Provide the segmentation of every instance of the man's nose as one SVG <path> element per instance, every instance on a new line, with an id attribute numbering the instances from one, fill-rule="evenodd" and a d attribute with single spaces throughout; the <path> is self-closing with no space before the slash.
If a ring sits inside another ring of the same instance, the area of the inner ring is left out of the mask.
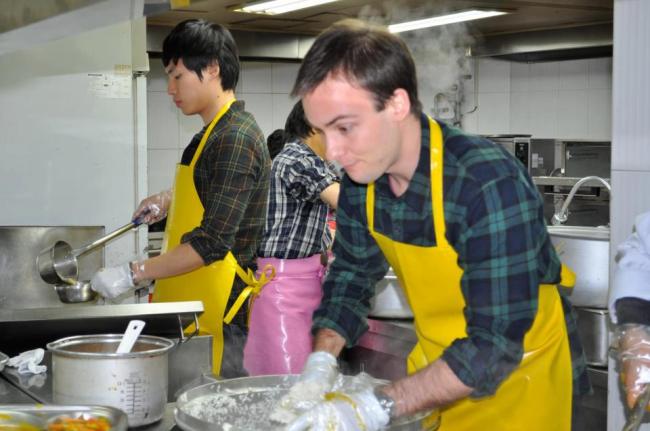
<path id="1" fill-rule="evenodd" d="M 176 91 L 176 87 L 173 79 L 169 78 L 171 79 L 168 79 L 167 93 L 170 95 L 174 95 Z"/>
<path id="2" fill-rule="evenodd" d="M 334 161 L 338 161 L 341 156 L 343 152 L 343 148 L 339 140 L 329 137 L 325 137 L 326 155 L 327 160 Z"/>

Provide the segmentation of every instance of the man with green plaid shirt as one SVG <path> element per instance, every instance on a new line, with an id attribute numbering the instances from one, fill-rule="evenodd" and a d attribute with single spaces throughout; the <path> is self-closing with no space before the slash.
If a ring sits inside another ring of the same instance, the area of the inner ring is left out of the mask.
<path id="1" fill-rule="evenodd" d="M 309 123 L 326 138 L 327 158 L 339 162 L 345 171 L 338 206 L 334 260 L 323 286 L 324 295 L 320 308 L 314 313 L 314 348 L 298 381 L 281 403 L 281 408 L 299 416 L 289 425 L 289 430 L 356 429 L 379 430 L 398 417 L 428 410 L 427 426 L 444 430 L 570 430 L 573 394 L 590 390 L 583 355 L 568 301 L 559 293 L 556 284 L 571 285 L 575 277 L 561 264 L 546 231 L 541 198 L 524 167 L 501 147 L 427 117 L 421 109 L 413 60 L 404 42 L 386 30 L 347 20 L 328 28 L 315 40 L 299 71 L 293 94 L 301 97 Z M 413 310 L 417 343 L 407 361 L 409 376 L 384 386 L 326 395 L 338 375 L 336 357 L 345 346 L 352 347 L 367 328 L 366 319 L 375 283 L 385 275 L 389 264 L 394 270 Z"/>

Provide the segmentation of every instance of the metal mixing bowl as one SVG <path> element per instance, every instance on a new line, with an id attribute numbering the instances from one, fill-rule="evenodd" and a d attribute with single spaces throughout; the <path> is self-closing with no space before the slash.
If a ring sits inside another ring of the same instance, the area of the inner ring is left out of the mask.
<path id="1" fill-rule="evenodd" d="M 286 429 L 285 425 L 274 423 L 269 417 L 277 403 L 296 381 L 298 375 L 270 375 L 266 376 L 246 377 L 223 380 L 199 386 L 183 392 L 177 399 L 174 415 L 177 425 L 185 431 L 205 431 L 228 430 L 232 431 L 253 430 L 278 431 Z M 437 429 L 440 423 L 438 411 L 428 411 L 397 419 L 384 429 L 391 431 L 432 431 Z M 354 376 L 342 376 L 344 382 L 353 380 Z M 373 378 L 376 383 L 388 383 Z"/>
<path id="2" fill-rule="evenodd" d="M 78 281 L 73 284 L 59 284 L 54 286 L 55 290 L 57 293 L 61 302 L 66 303 L 73 303 L 88 302 L 97 298 L 97 294 L 91 287 L 90 281 Z"/>

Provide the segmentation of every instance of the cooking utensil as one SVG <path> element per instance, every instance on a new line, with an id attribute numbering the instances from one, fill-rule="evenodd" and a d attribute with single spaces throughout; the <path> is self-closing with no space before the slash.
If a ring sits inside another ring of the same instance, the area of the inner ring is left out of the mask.
<path id="1" fill-rule="evenodd" d="M 151 424 L 161 419 L 164 413 L 167 400 L 168 378 L 168 355 L 175 343 L 169 339 L 141 334 L 130 353 L 116 353 L 117 348 L 123 338 L 122 334 L 104 334 L 67 337 L 47 344 L 47 348 L 52 352 L 52 365 L 53 375 L 52 382 L 54 403 L 63 405 L 76 404 L 106 405 L 118 408 L 127 414 L 129 427 Z"/>
<path id="2" fill-rule="evenodd" d="M 40 252 L 37 258 L 37 268 L 42 279 L 49 284 L 75 284 L 78 279 L 78 265 L 77 258 L 90 251 L 121 235 L 142 224 L 142 218 L 139 218 L 82 247 L 74 250 L 67 242 L 60 240 L 56 242 L 53 246 Z"/>
<path id="3" fill-rule="evenodd" d="M 54 286 L 54 288 L 61 302 L 66 303 L 73 303 L 88 302 L 93 300 L 97 297 L 97 293 L 91 288 L 90 281 L 86 280 L 84 281 L 78 281 L 73 284 L 58 284 Z"/>
<path id="4" fill-rule="evenodd" d="M 270 375 L 222 380 L 192 388 L 182 393 L 177 399 L 174 415 L 176 424 L 185 431 L 206 431 L 223 429 L 242 430 L 264 430 L 269 431 L 284 430 L 287 426 L 271 421 L 269 416 L 275 408 L 278 401 L 287 393 L 298 377 L 297 375 Z M 440 421 L 423 420 L 433 412 L 424 412 L 394 420 L 386 429 L 391 431 L 400 430 L 436 430 Z M 352 384 L 353 376 L 342 376 L 344 384 Z M 388 382 L 374 379 L 379 385 Z"/>
<path id="5" fill-rule="evenodd" d="M 631 411 L 626 423 L 622 430 L 623 431 L 637 431 L 639 428 L 644 417 L 646 409 L 650 400 L 650 384 L 645 384 L 644 389 L 641 394 L 637 400 L 636 404 Z"/>
<path id="6" fill-rule="evenodd" d="M 141 332 L 145 325 L 145 322 L 140 320 L 131 320 L 129 323 L 120 343 L 116 351 L 117 354 L 125 353 L 129 353 L 133 347 Z"/>

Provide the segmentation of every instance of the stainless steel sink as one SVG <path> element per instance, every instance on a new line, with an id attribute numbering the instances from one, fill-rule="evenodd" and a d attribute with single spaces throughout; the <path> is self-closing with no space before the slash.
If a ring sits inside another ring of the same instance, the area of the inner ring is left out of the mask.
<path id="1" fill-rule="evenodd" d="M 551 239 L 562 262 L 573 270 L 576 274 L 576 284 L 574 288 L 568 291 L 572 304 L 577 307 L 606 308 L 609 283 L 609 249 L 610 231 L 608 227 L 561 226 L 548 226 Z"/>

